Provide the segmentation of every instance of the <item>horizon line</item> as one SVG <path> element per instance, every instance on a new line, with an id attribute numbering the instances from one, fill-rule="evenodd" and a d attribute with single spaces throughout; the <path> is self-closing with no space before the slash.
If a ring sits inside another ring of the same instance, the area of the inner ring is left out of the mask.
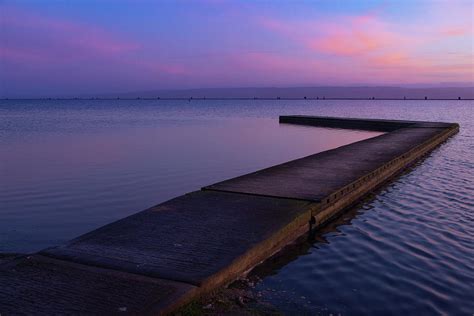
<path id="1" fill-rule="evenodd" d="M 423 98 L 406 98 L 408 97 L 400 98 L 364 97 L 293 97 L 295 98 L 289 97 L 162 97 L 156 96 L 158 97 L 69 97 L 65 98 L 59 97 L 48 97 L 28 98 L 24 97 L 16 98 L 0 98 L 1 101 L 16 100 L 44 100 L 48 101 L 59 100 L 122 100 L 126 101 L 137 100 L 184 100 L 189 101 L 193 100 L 197 101 L 208 100 L 282 100 L 296 100 L 294 101 L 303 100 L 301 101 L 310 100 L 322 101 L 327 100 L 363 100 L 367 101 L 374 100 L 387 100 L 406 101 L 415 100 L 440 101 L 444 100 L 447 101 L 454 100 L 459 101 L 474 100 L 474 98 L 465 98 L 461 97 L 453 98 L 430 98 L 427 96 Z"/>

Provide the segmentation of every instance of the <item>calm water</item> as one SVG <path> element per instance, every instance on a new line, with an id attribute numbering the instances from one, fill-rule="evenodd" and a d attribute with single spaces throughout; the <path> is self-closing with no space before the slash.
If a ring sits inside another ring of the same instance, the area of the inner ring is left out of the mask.
<path id="1" fill-rule="evenodd" d="M 175 101 L 3 101 L 0 105 L 0 150 L 1 154 L 0 211 L 0 251 L 32 251 L 61 242 L 89 230 L 177 195 L 197 189 L 203 185 L 278 163 L 376 135 L 372 133 L 309 128 L 278 124 L 277 117 L 282 114 L 300 114 L 450 121 L 461 123 L 461 132 L 431 154 L 423 161 L 324 231 L 314 243 L 305 245 L 282 266 L 274 268 L 256 287 L 262 298 L 288 314 L 460 314 L 473 315 L 474 308 L 474 102 L 469 101 Z"/>
<path id="2" fill-rule="evenodd" d="M 66 241 L 88 231 L 166 200 L 212 183 L 293 159 L 377 135 L 377 133 L 304 127 L 278 123 L 278 115 L 271 113 L 266 117 L 250 117 L 233 106 L 212 102 L 202 102 L 98 101 L 32 101 L 24 102 L 10 101 L 3 103 L 0 109 L 1 124 L 0 145 L 1 158 L 0 221 L 0 252 L 31 252 Z"/>

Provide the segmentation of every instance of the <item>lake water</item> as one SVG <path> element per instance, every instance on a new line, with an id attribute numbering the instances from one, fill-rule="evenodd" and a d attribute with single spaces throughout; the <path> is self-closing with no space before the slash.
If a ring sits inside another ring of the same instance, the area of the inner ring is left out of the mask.
<path id="1" fill-rule="evenodd" d="M 297 114 L 458 122 L 462 125 L 460 133 L 430 154 L 421 162 L 323 231 L 313 243 L 302 246 L 281 265 L 273 267 L 256 287 L 263 299 L 288 314 L 474 314 L 474 101 L 262 101 L 155 101 L 147 100 L 125 101 L 14 101 L 0 101 L 0 252 L 30 252 L 61 243 L 80 234 L 173 197 L 224 179 L 377 135 L 379 133 L 316 128 L 278 124 L 278 115 Z"/>

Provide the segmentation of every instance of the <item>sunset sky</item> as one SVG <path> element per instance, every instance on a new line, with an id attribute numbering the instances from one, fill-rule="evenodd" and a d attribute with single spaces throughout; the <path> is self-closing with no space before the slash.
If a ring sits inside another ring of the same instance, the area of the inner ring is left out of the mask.
<path id="1" fill-rule="evenodd" d="M 0 96 L 27 95 L 74 94 L 146 90 L 213 87 L 359 85 L 453 84 L 474 82 L 474 0 L 392 1 L 333 0 L 323 1 L 143 1 L 139 0 L 27 1 L 0 0 Z"/>

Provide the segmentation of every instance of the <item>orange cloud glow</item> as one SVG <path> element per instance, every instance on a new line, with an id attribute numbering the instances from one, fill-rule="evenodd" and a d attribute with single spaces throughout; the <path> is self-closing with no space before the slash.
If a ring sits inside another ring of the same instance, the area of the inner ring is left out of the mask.
<path id="1" fill-rule="evenodd" d="M 444 26 L 441 32 L 434 29 L 430 29 L 420 26 L 410 28 L 408 25 L 403 29 L 398 28 L 384 20 L 376 14 L 371 14 L 341 17 L 329 20 L 322 19 L 314 22 L 280 21 L 267 18 L 259 21 L 263 27 L 295 43 L 299 44 L 302 50 L 308 50 L 314 53 L 314 59 L 325 60 L 326 73 L 336 73 L 343 60 L 348 64 L 352 65 L 350 69 L 363 73 L 369 78 L 383 77 L 383 79 L 402 82 L 409 81 L 413 76 L 424 79 L 439 76 L 443 73 L 448 77 L 457 80 L 472 81 L 474 72 L 473 53 L 471 49 L 470 54 L 471 59 L 462 60 L 454 55 L 447 56 L 448 52 L 441 45 L 441 49 L 435 49 L 444 38 L 459 37 L 467 35 L 473 31 L 469 28 L 451 27 Z M 353 76 L 346 71 L 346 78 Z"/>

